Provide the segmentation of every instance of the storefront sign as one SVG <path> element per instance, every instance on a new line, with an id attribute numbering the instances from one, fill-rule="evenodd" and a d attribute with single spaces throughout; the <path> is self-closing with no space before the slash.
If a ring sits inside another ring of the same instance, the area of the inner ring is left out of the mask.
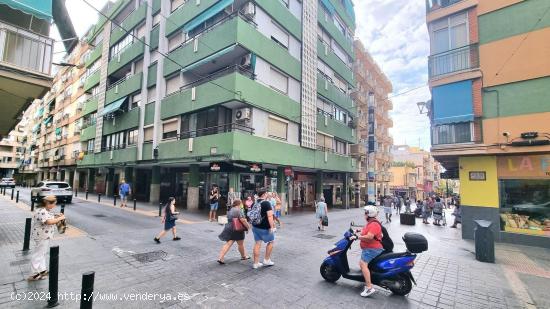
<path id="1" fill-rule="evenodd" d="M 517 156 L 508 156 L 498 157 L 498 174 L 499 178 L 510 178 L 527 177 L 546 178 L 550 178 L 550 155 L 526 155 L 524 156 L 521 155 Z"/>
<path id="2" fill-rule="evenodd" d="M 210 164 L 210 171 L 217 172 L 221 170 L 221 166 L 220 163 L 212 162 Z"/>
<path id="3" fill-rule="evenodd" d="M 285 176 L 291 176 L 293 175 L 293 171 L 291 167 L 286 167 L 285 166 L 284 171 Z"/>
<path id="4" fill-rule="evenodd" d="M 486 179 L 486 172 L 484 171 L 470 171 L 469 174 L 469 180 L 474 181 L 485 181 Z"/>
<path id="5" fill-rule="evenodd" d="M 249 167 L 250 172 L 257 173 L 262 171 L 262 165 L 260 164 L 252 163 L 254 164 L 250 164 Z"/>

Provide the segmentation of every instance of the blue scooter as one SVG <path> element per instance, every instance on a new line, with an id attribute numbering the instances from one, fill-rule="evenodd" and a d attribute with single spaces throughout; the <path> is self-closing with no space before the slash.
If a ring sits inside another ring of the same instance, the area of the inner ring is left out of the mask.
<path id="1" fill-rule="evenodd" d="M 414 261 L 416 258 L 416 253 L 420 253 L 428 249 L 428 244 L 426 239 L 422 234 L 408 232 L 403 237 L 408 251 L 399 253 L 389 252 L 384 252 L 369 263 L 369 267 L 372 283 L 381 287 L 389 290 L 394 294 L 402 296 L 406 295 L 412 290 L 412 283 L 416 283 L 410 271 L 414 266 Z M 351 227 L 355 226 L 352 222 L 349 230 L 345 232 L 344 238 L 336 243 L 334 248 L 328 251 L 329 256 L 325 258 L 320 268 L 321 275 L 327 282 L 335 282 L 341 277 L 355 281 L 364 282 L 364 278 L 362 272 L 358 269 L 350 269 L 348 263 L 347 253 L 351 246 L 355 240 L 353 229 Z"/>

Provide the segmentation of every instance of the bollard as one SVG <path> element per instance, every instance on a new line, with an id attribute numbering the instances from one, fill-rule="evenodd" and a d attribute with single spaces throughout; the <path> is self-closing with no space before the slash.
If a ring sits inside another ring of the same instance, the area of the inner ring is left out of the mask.
<path id="1" fill-rule="evenodd" d="M 59 211 L 63 214 L 64 214 L 65 208 L 65 204 L 63 204 L 65 203 L 61 204 L 61 211 Z"/>
<path id="2" fill-rule="evenodd" d="M 16 203 L 20 202 L 19 201 L 19 190 L 17 190 L 16 197 Z"/>
<path id="3" fill-rule="evenodd" d="M 134 197 L 133 202 L 133 210 L 136 211 L 136 200 Z"/>
<path id="4" fill-rule="evenodd" d="M 98 203 L 100 203 L 101 199 L 101 193 L 98 193 Z"/>
<path id="5" fill-rule="evenodd" d="M 11 200 L 15 199 L 14 198 L 14 193 L 15 189 L 13 188 L 12 187 L 11 194 Z"/>
<path id="6" fill-rule="evenodd" d="M 113 195 L 113 203 L 116 208 L 116 205 L 117 195 Z"/>
<path id="7" fill-rule="evenodd" d="M 75 195 L 73 196 L 78 197 L 78 188 L 76 188 L 75 191 Z"/>
<path id="8" fill-rule="evenodd" d="M 5 195 L 6 187 L 3 187 L 3 188 L 2 192 L 5 197 Z"/>
<path id="9" fill-rule="evenodd" d="M 89 193 L 86 189 L 86 194 L 85 197 L 87 201 L 88 199 L 88 195 Z"/>
<path id="10" fill-rule="evenodd" d="M 34 210 L 34 204 L 35 202 L 33 196 L 32 198 L 32 193 L 31 196 L 31 212 L 35 211 Z"/>
<path id="11" fill-rule="evenodd" d="M 81 295 L 80 308 L 83 309 L 90 309 L 92 308 L 93 300 L 93 291 L 95 272 L 91 271 L 87 272 L 82 275 L 82 282 Z"/>
<path id="12" fill-rule="evenodd" d="M 49 272 L 49 294 L 50 298 L 48 299 L 48 303 L 47 307 L 54 307 L 58 305 L 58 283 L 59 261 L 59 246 L 51 246 L 50 249 Z"/>
<path id="13" fill-rule="evenodd" d="M 25 226 L 25 230 L 23 247 L 23 251 L 27 251 L 29 250 L 30 238 L 31 230 L 32 218 L 26 218 Z"/>
<path id="14" fill-rule="evenodd" d="M 161 216 L 162 209 L 161 211 L 162 207 L 162 203 L 160 201 L 159 206 L 159 212 L 158 213 L 160 218 Z"/>

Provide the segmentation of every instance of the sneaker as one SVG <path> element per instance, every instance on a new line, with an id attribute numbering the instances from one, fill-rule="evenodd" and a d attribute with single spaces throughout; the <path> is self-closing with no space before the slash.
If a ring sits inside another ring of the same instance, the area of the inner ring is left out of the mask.
<path id="1" fill-rule="evenodd" d="M 33 275 L 28 277 L 27 280 L 30 281 L 36 281 L 44 279 L 44 277 L 39 273 L 37 273 Z"/>
<path id="2" fill-rule="evenodd" d="M 46 270 L 39 273 L 42 277 L 47 277 L 49 274 L 48 270 Z"/>
<path id="3" fill-rule="evenodd" d="M 178 236 L 177 236 L 173 238 L 173 241 L 178 241 L 182 239 Z"/>
<path id="4" fill-rule="evenodd" d="M 263 265 L 266 266 L 273 266 L 274 264 L 274 262 L 269 259 L 270 260 L 265 260 L 264 258 Z"/>
<path id="5" fill-rule="evenodd" d="M 253 269 L 257 269 L 263 266 L 263 264 L 261 263 L 256 263 L 258 264 L 253 264 Z"/>
<path id="6" fill-rule="evenodd" d="M 372 286 L 369 290 L 369 288 L 365 287 L 363 291 L 364 292 L 361 292 L 360 296 L 365 297 L 367 297 L 375 293 L 376 291 Z"/>
<path id="7" fill-rule="evenodd" d="M 154 240 L 157 244 L 160 244 L 160 242 L 161 244 L 160 239 L 155 237 Z"/>

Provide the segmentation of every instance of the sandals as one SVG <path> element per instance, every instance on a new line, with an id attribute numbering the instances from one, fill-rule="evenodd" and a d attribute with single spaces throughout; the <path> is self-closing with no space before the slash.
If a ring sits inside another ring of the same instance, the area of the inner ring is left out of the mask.
<path id="1" fill-rule="evenodd" d="M 160 244 L 161 243 L 159 238 L 155 237 L 154 240 L 157 244 Z"/>
<path id="2" fill-rule="evenodd" d="M 225 265 L 225 262 L 221 260 L 217 260 L 217 262 L 221 265 Z"/>
<path id="3" fill-rule="evenodd" d="M 248 260 L 252 258 L 249 256 L 244 256 L 246 257 L 241 257 L 241 260 Z"/>
<path id="4" fill-rule="evenodd" d="M 33 275 L 28 277 L 27 280 L 30 281 L 36 281 L 45 279 L 45 275 L 44 277 L 41 273 L 37 273 Z"/>
<path id="5" fill-rule="evenodd" d="M 173 241 L 177 241 L 182 239 L 178 236 L 177 236 L 173 238 Z"/>

